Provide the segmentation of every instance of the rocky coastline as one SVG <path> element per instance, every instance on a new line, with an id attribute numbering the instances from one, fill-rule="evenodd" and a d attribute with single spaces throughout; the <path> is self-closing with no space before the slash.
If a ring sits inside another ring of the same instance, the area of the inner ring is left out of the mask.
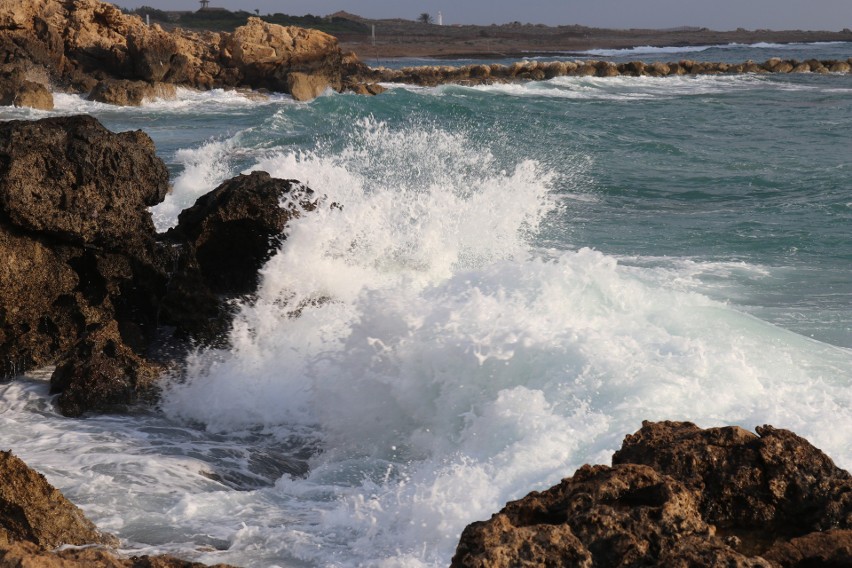
<path id="1" fill-rule="evenodd" d="M 430 86 L 448 83 L 470 85 L 540 80 L 563 76 L 654 76 L 753 73 L 850 73 L 852 60 L 802 61 L 773 58 L 761 63 L 750 61 L 734 64 L 690 61 L 616 63 L 609 61 L 520 61 L 510 65 L 424 66 L 395 69 L 368 66 L 353 52 L 344 53 L 338 39 L 320 31 L 275 25 L 252 16 L 233 32 L 200 32 L 178 29 L 166 30 L 156 24 L 148 26 L 138 16 L 125 14 L 113 5 L 99 0 L 29 0 L 0 6 L 0 105 L 25 106 L 40 109 L 53 109 L 53 91 L 77 92 L 95 101 L 118 105 L 138 105 L 151 98 L 174 98 L 177 87 L 196 89 L 248 89 L 286 93 L 301 101 L 309 101 L 328 89 L 368 95 L 382 93 L 381 83 L 407 83 Z M 647 30 L 634 30 L 633 36 L 616 33 L 601 45 L 647 45 Z M 546 34 L 537 28 L 523 37 L 534 38 Z M 843 31 L 829 36 L 852 39 L 852 32 Z M 671 34 L 660 32 L 653 37 L 655 45 Z M 668 45 L 679 44 L 675 34 Z"/>
<path id="2" fill-rule="evenodd" d="M 639 431 L 626 437 L 621 449 L 613 455 L 612 466 L 586 465 L 556 486 L 509 503 L 488 521 L 474 522 L 464 530 L 451 565 L 455 568 L 494 568 L 523 566 L 580 567 L 676 566 L 772 568 L 838 567 L 852 565 L 852 477 L 807 441 L 788 431 L 767 426 L 757 427 L 757 435 L 737 427 L 701 429 L 689 422 L 645 422 Z"/>
<path id="3" fill-rule="evenodd" d="M 180 214 L 176 228 L 158 234 L 148 211 L 169 192 L 169 175 L 150 138 L 143 131 L 112 133 L 89 115 L 0 122 L 0 364 L 0 380 L 11 380 L 27 370 L 55 365 L 49 384 L 59 411 L 69 417 L 120 411 L 156 400 L 161 375 L 179 364 L 189 346 L 221 344 L 230 325 L 232 299 L 250 297 L 258 285 L 258 271 L 282 243 L 288 222 L 322 207 L 335 207 L 297 180 L 276 179 L 261 171 L 227 180 Z M 852 565 L 852 477 L 807 441 L 786 430 L 763 426 L 754 434 L 736 427 L 701 429 L 687 422 L 646 423 L 613 455 L 612 466 L 586 465 L 556 486 L 511 503 L 487 521 L 472 523 L 464 532 L 451 565 L 461 567 L 539 566 L 696 566 L 803 567 Z M 476 84 L 547 79 L 560 76 L 654 76 L 747 73 L 851 73 L 852 61 L 797 61 L 774 58 L 762 63 L 723 64 L 686 61 L 659 63 L 592 61 L 520 62 L 510 65 L 432 66 L 400 69 L 370 68 L 342 51 L 336 39 L 320 32 L 275 26 L 254 18 L 232 33 L 166 31 L 95 0 L 30 0 L 0 7 L 0 104 L 50 109 L 54 90 L 68 90 L 111 104 L 139 104 L 148 97 L 173 95 L 175 87 L 267 89 L 307 100 L 328 89 L 375 95 L 383 90 L 377 83 Z M 0 451 L 0 566 L 197 567 L 201 565 L 169 557 L 122 557 L 116 555 L 117 538 L 102 533 L 40 475 L 9 453 Z"/>

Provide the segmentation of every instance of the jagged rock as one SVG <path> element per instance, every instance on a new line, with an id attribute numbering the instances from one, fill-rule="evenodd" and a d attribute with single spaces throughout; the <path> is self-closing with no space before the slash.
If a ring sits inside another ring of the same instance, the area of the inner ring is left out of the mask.
<path id="1" fill-rule="evenodd" d="M 156 99 L 174 99 L 176 95 L 176 90 L 174 85 L 163 83 L 150 83 L 142 81 L 115 79 L 106 79 L 98 82 L 89 94 L 88 98 L 93 101 L 120 106 L 141 106 L 144 102 Z"/>
<path id="2" fill-rule="evenodd" d="M 171 238 L 187 242 L 193 247 L 202 274 L 209 288 L 218 293 L 243 294 L 253 292 L 257 285 L 257 272 L 282 242 L 284 229 L 287 223 L 302 212 L 314 209 L 317 203 L 311 197 L 313 192 L 297 181 L 271 178 L 266 172 L 255 172 L 228 180 L 212 191 L 198 199 L 194 205 L 180 213 L 178 226 L 168 234 Z"/>
<path id="3" fill-rule="evenodd" d="M 613 464 L 638 463 L 647 465 L 686 484 L 701 496 L 702 514 L 710 522 L 725 528 L 751 527 L 774 534 L 783 532 L 797 537 L 813 531 L 835 528 L 852 528 L 852 475 L 835 466 L 832 460 L 802 438 L 788 431 L 765 426 L 757 428 L 758 436 L 738 427 L 714 428 L 703 430 L 688 422 L 663 422 L 659 423 L 644 423 L 641 430 L 626 438 L 622 447 L 613 457 Z"/>
<path id="4" fill-rule="evenodd" d="M 852 477 L 805 440 L 788 431 L 762 426 L 756 435 L 737 427 L 702 429 L 685 422 L 645 423 L 640 431 L 628 437 L 613 458 L 613 466 L 585 466 L 553 488 L 510 503 L 488 521 L 472 523 L 464 530 L 451 566 L 458 567 L 543 566 L 577 567 L 610 566 L 792 567 L 803 568 L 848 566 L 852 557 Z"/>
<path id="5" fill-rule="evenodd" d="M 25 81 L 18 90 L 13 100 L 13 105 L 19 107 L 28 107 L 41 110 L 52 110 L 54 107 L 54 101 L 52 93 L 45 86 L 41 84 L 29 81 Z"/>
<path id="6" fill-rule="evenodd" d="M 25 69 L 20 65 L 7 65 L 0 67 L 0 105 L 7 106 L 29 107 L 42 110 L 52 110 L 54 106 L 53 96 L 47 85 L 49 80 L 45 73 L 40 74 L 37 69 Z M 37 75 L 43 75 L 38 77 L 39 81 L 33 80 Z"/>
<path id="7" fill-rule="evenodd" d="M 0 372 L 5 379 L 38 366 L 59 363 L 50 382 L 61 413 L 77 416 L 88 411 L 106 411 L 152 397 L 159 368 L 147 359 L 153 347 L 162 358 L 178 356 L 189 340 L 211 345 L 225 338 L 230 316 L 227 297 L 252 292 L 257 284 L 257 271 L 281 242 L 284 227 L 291 218 L 315 207 L 310 190 L 295 181 L 277 180 L 261 172 L 227 181 L 181 215 L 181 225 L 166 237 L 155 232 L 148 207 L 162 201 L 168 189 L 168 173 L 148 137 L 141 132 L 111 133 L 89 116 L 0 123 L 0 279 Z"/>
<path id="8" fill-rule="evenodd" d="M 117 544 L 115 537 L 101 534 L 82 512 L 46 481 L 44 477 L 31 469 L 21 460 L 9 452 L 0 451 L 0 531 L 7 541 L 25 541 L 47 549 L 55 548 L 65 544 L 80 545 L 96 543 Z"/>
<path id="9" fill-rule="evenodd" d="M 785 542 L 777 543 L 763 554 L 766 559 L 784 568 L 838 568 L 852 566 L 852 530 L 831 530 L 813 533 Z"/>
<path id="10" fill-rule="evenodd" d="M 341 91 L 343 67 L 342 55 L 336 39 L 319 31 L 273 25 L 254 18 L 232 34 L 196 33 L 181 30 L 165 31 L 157 25 L 147 27 L 139 17 L 124 14 L 113 5 L 97 0 L 25 0 L 0 4 L 0 22 L 5 22 L 3 35 L 0 39 L 0 61 L 15 61 L 22 70 L 41 65 L 49 69 L 50 76 L 62 86 L 89 93 L 98 81 L 108 81 L 97 87 L 92 99 L 113 104 L 139 104 L 145 97 L 162 96 L 164 87 L 158 86 L 153 94 L 145 85 L 180 85 L 202 89 L 237 87 L 265 88 L 289 93 L 289 73 L 300 73 L 311 76 L 314 86 L 324 80 L 325 86 L 312 88 L 309 92 L 321 91 L 328 87 Z M 130 88 L 129 97 L 121 96 L 121 88 Z M 348 62 L 356 67 L 354 55 L 349 55 Z"/>
<path id="11" fill-rule="evenodd" d="M 106 546 L 116 546 L 120 543 L 114 536 L 99 532 L 77 507 L 71 503 L 40 474 L 30 468 L 21 460 L 9 452 L 0 452 L 0 567 L 5 568 L 208 568 L 203 564 L 186 561 L 169 556 L 118 558 Z M 81 546 L 86 548 L 57 549 L 65 545 Z M 229 568 L 219 563 L 218 568 Z"/>
<path id="12" fill-rule="evenodd" d="M 79 416 L 88 411 L 103 412 L 131 405 L 146 397 L 153 398 L 155 382 L 161 370 L 132 351 L 123 341 L 116 322 L 112 321 L 102 327 L 88 332 L 61 361 L 51 376 L 51 394 L 61 393 L 55 403 L 64 416 Z"/>
<path id="13" fill-rule="evenodd" d="M 153 298 L 167 282 L 148 207 L 162 200 L 168 187 L 166 166 L 156 156 L 151 138 L 140 132 L 112 134 L 91 117 L 63 117 L 30 122 L 11 121 L 0 124 L 0 258 L 0 345 L 0 372 L 7 377 L 36 366 L 49 364 L 73 346 L 92 325 L 96 327 L 117 318 L 152 326 L 157 313 Z"/>
<path id="14" fill-rule="evenodd" d="M 543 492 L 533 492 L 522 500 L 511 502 L 489 521 L 471 524 L 464 531 L 451 566 L 489 568 L 523 566 L 581 567 L 676 566 L 680 557 L 688 556 L 698 561 L 693 566 L 734 566 L 769 567 L 768 562 L 752 561 L 728 547 L 714 535 L 714 529 L 702 520 L 695 497 L 683 484 L 646 466 L 625 464 L 610 468 L 605 466 L 583 466 L 574 476 Z"/>
<path id="15" fill-rule="evenodd" d="M 112 134 L 91 116 L 49 118 L 38 121 L 10 121 L 0 125 L 0 213 L 6 221 L 24 231 L 76 244 L 100 247 L 110 250 L 127 250 L 130 243 L 143 247 L 153 241 L 154 227 L 147 207 L 161 202 L 168 190 L 168 171 L 156 154 L 151 138 L 140 131 Z"/>

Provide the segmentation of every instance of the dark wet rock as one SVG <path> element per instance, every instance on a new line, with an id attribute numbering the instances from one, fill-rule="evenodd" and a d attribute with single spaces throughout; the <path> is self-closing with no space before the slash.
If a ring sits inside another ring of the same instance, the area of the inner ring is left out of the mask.
<path id="1" fill-rule="evenodd" d="M 195 204 L 180 214 L 178 226 L 168 234 L 171 238 L 189 243 L 193 248 L 204 280 L 211 290 L 225 294 L 246 294 L 254 291 L 257 285 L 257 272 L 280 245 L 284 237 L 284 228 L 291 219 L 315 208 L 316 203 L 312 196 L 313 192 L 298 181 L 275 179 L 265 172 L 255 172 L 228 180 L 212 191 L 198 199 Z"/>
<path id="2" fill-rule="evenodd" d="M 7 222 L 24 231 L 67 242 L 113 250 L 127 250 L 129 244 L 144 248 L 153 242 L 154 229 L 150 214 L 146 208 L 161 202 L 168 190 L 168 173 L 164 164 L 156 155 L 153 141 L 141 131 L 113 134 L 90 116 L 48 118 L 37 121 L 13 121 L 4 123 L 0 129 L 0 214 Z"/>
<path id="3" fill-rule="evenodd" d="M 40 474 L 32 470 L 21 460 L 9 452 L 0 452 L 0 530 L 8 541 L 21 541 L 30 542 L 42 548 L 55 548 L 65 544 L 78 545 L 97 543 L 118 544 L 113 537 L 101 534 L 76 506 L 71 503 Z"/>
<path id="4" fill-rule="evenodd" d="M 817 567 L 832 568 L 843 568 L 852 566 L 852 530 L 837 530 L 813 533 L 784 542 L 778 542 L 762 555 L 769 561 L 784 568 L 813 568 Z"/>
<path id="5" fill-rule="evenodd" d="M 262 171 L 226 182 L 180 216 L 180 226 L 167 235 L 157 235 L 148 208 L 162 201 L 168 189 L 168 174 L 149 137 L 141 132 L 111 133 L 89 116 L 0 123 L 0 259 L 0 370 L 1 378 L 9 378 L 36 367 L 57 364 L 50 384 L 61 413 L 75 417 L 89 411 L 110 411 L 154 398 L 160 366 L 151 361 L 172 362 L 193 345 L 222 345 L 232 317 L 228 299 L 255 291 L 259 270 L 281 243 L 288 220 L 316 207 L 311 191 L 295 181 L 277 180 Z"/>
<path id="6" fill-rule="evenodd" d="M 155 365 L 138 355 L 123 341 L 116 322 L 110 322 L 102 327 L 88 332 L 64 357 L 51 376 L 51 394 L 61 393 L 56 402 L 59 411 L 66 416 L 79 416 L 86 412 L 106 412 L 134 404 L 145 398 L 153 399 L 155 395 L 155 382 L 161 370 Z"/>
<path id="7" fill-rule="evenodd" d="M 460 567 L 539 566 L 609 566 L 794 567 L 800 568 L 850 566 L 852 547 L 852 477 L 805 440 L 788 431 L 763 426 L 756 435 L 736 427 L 702 429 L 685 422 L 645 423 L 640 431 L 628 437 L 613 459 L 613 466 L 585 466 L 553 488 L 511 502 L 488 521 L 472 523 L 464 530 L 451 566 Z"/>
<path id="8" fill-rule="evenodd" d="M 31 122 L 13 121 L 0 124 L 0 254 L 5 260 L 0 269 L 0 372 L 7 377 L 31 368 L 53 363 L 89 331 L 113 320 L 135 320 L 150 331 L 156 320 L 155 298 L 162 293 L 167 277 L 162 266 L 154 228 L 147 207 L 161 200 L 168 188 L 166 167 L 155 155 L 152 140 L 140 132 L 112 134 L 91 117 L 64 117 Z"/>

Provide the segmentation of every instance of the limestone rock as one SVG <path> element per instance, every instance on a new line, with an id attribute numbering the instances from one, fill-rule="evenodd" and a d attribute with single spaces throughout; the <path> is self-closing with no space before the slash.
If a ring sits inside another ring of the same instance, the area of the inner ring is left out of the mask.
<path id="1" fill-rule="evenodd" d="M 313 192 L 294 180 L 275 179 L 265 172 L 253 172 L 227 181 L 197 200 L 195 204 L 180 214 L 178 226 L 170 233 L 170 237 L 187 242 L 193 247 L 204 278 L 210 288 L 218 293 L 241 294 L 252 292 L 257 286 L 257 272 L 278 247 L 284 238 L 283 231 L 287 223 L 302 212 L 314 209 L 316 203 L 311 196 Z"/>
<path id="2" fill-rule="evenodd" d="M 0 212 L 8 222 L 24 231 L 41 234 L 73 243 L 100 247 L 112 250 L 126 250 L 128 242 L 143 245 L 144 235 L 154 235 L 153 221 L 146 208 L 161 202 L 168 190 L 168 173 L 163 163 L 156 155 L 152 140 L 140 131 L 112 134 L 90 116 L 48 118 L 36 122 L 12 121 L 0 124 L 0 154 L 4 162 L 0 174 Z"/>
<path id="3" fill-rule="evenodd" d="M 229 65 L 238 68 L 242 77 L 241 84 L 248 86 L 282 92 L 290 92 L 291 85 L 289 77 L 292 72 L 315 77 L 312 84 L 316 85 L 325 82 L 320 92 L 328 86 L 336 90 L 342 89 L 341 67 L 343 56 L 335 38 L 322 32 L 294 27 L 287 27 L 267 23 L 258 18 L 248 18 L 246 25 L 236 29 L 233 33 L 223 38 L 224 50 L 232 56 Z"/>
<path id="4" fill-rule="evenodd" d="M 687 422 L 645 423 L 638 433 L 627 436 L 621 449 L 613 456 L 613 466 L 585 466 L 556 486 L 509 503 L 488 521 L 471 523 L 464 531 L 451 565 L 455 567 L 549 566 L 558 567 L 629 566 L 774 567 L 836 567 L 849 565 L 852 560 L 852 477 L 805 440 L 788 431 L 763 426 L 754 434 L 737 427 L 701 429 Z"/>
<path id="5" fill-rule="evenodd" d="M 162 83 L 150 83 L 143 81 L 122 80 L 114 79 L 106 79 L 98 82 L 89 94 L 88 100 L 120 106 L 141 106 L 144 102 L 156 99 L 174 99 L 177 93 L 174 85 Z"/>
<path id="6" fill-rule="evenodd" d="M 88 332 L 65 357 L 56 368 L 51 377 L 51 394 L 61 393 L 55 403 L 64 416 L 79 416 L 88 411 L 101 412 L 124 408 L 138 402 L 146 397 L 153 398 L 155 382 L 161 370 L 133 352 L 124 342 L 119 331 L 117 322 L 111 321 L 99 328 Z"/>
<path id="7" fill-rule="evenodd" d="M 519 501 L 511 502 L 489 521 L 471 524 L 464 531 L 450 566 L 488 568 L 523 566 L 581 567 L 676 566 L 680 557 L 687 556 L 700 561 L 691 565 L 714 566 L 770 567 L 769 563 L 759 560 L 752 561 L 724 545 L 709 525 L 702 520 L 693 494 L 681 483 L 646 466 L 625 464 L 610 468 L 605 466 L 583 466 L 574 476 L 543 492 L 534 492 Z"/>
<path id="8" fill-rule="evenodd" d="M 55 548 L 65 544 L 78 545 L 97 543 L 118 544 L 114 538 L 101 534 L 76 506 L 71 503 L 41 475 L 31 469 L 21 460 L 8 452 L 0 451 L 0 527 L 7 541 L 21 541 L 30 542 L 42 548 Z"/>
<path id="9" fill-rule="evenodd" d="M 725 526 L 751 526 L 769 531 L 784 531 L 797 535 L 832 528 L 852 528 L 852 475 L 838 467 L 825 455 L 805 440 L 786 430 L 764 426 L 757 429 L 757 435 L 736 427 L 701 429 L 689 422 L 664 422 L 660 423 L 644 423 L 641 430 L 626 438 L 622 447 L 613 457 L 613 464 L 642 463 L 681 481 L 701 495 L 702 514 L 709 522 Z"/>

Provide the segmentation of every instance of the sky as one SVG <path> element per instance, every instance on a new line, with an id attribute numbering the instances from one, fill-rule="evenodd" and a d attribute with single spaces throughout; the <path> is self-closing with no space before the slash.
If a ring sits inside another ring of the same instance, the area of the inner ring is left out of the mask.
<path id="1" fill-rule="evenodd" d="M 852 28 L 852 0 L 528 0 L 521 2 L 516 0 L 210 0 L 210 6 L 249 11 L 259 10 L 262 14 L 280 12 L 293 15 L 326 15 L 342 10 L 369 18 L 404 18 L 413 20 L 426 11 L 436 20 L 438 12 L 442 13 L 444 24 L 496 24 L 516 22 L 553 25 L 574 24 L 613 28 L 648 28 L 659 29 L 681 26 L 705 27 L 716 30 L 731 30 L 740 27 L 748 29 L 793 29 L 838 31 L 844 28 Z M 199 7 L 198 0 L 111 0 L 122 7 L 135 8 L 144 5 L 167 10 L 193 10 Z"/>

